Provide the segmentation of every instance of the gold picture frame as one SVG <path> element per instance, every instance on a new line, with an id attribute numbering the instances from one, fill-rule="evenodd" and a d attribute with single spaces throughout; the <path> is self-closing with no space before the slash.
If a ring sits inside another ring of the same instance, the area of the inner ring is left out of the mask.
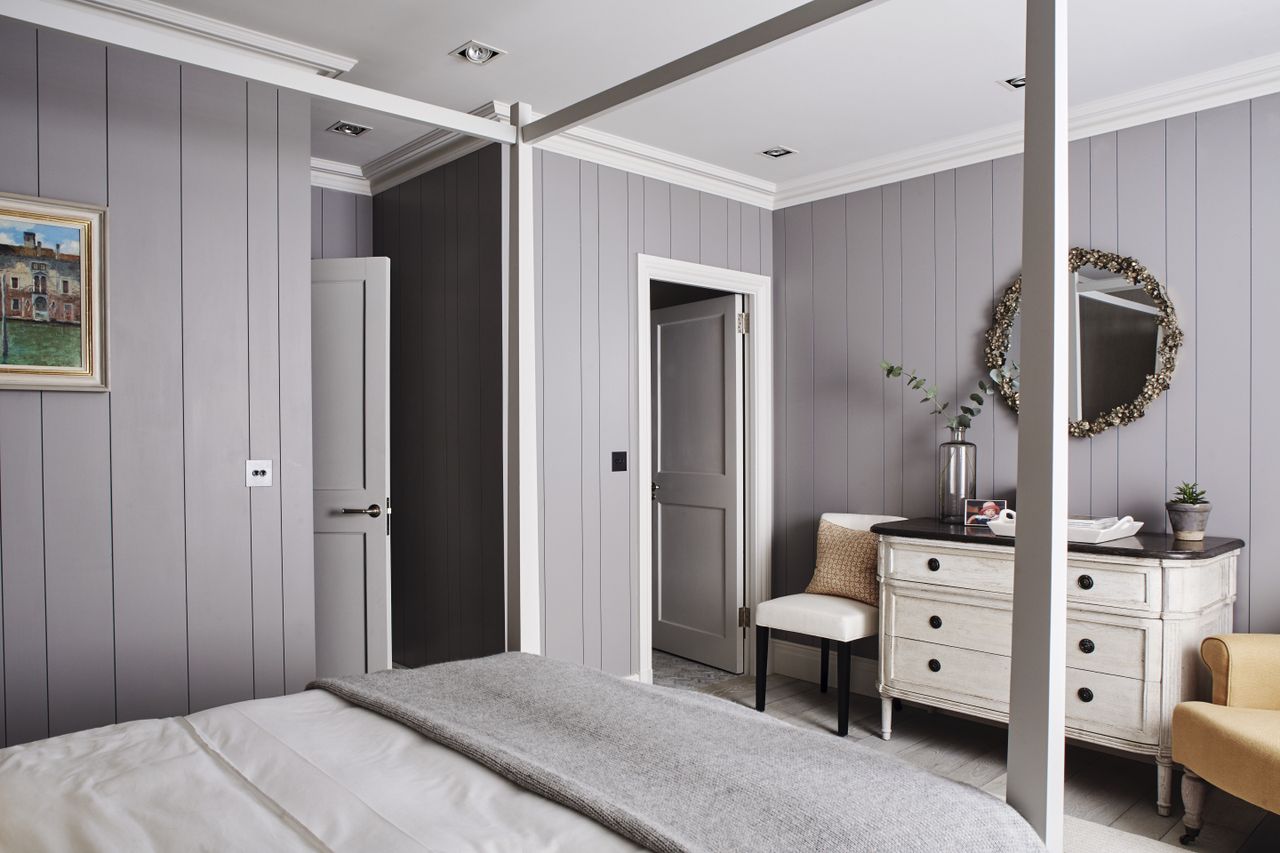
<path id="1" fill-rule="evenodd" d="M 108 391 L 107 374 L 105 261 L 106 207 L 0 193 L 0 389 Z"/>

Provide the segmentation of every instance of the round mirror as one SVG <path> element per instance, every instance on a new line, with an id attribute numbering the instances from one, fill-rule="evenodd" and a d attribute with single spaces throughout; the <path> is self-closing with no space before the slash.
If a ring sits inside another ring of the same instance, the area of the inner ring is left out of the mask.
<path id="1" fill-rule="evenodd" d="M 1095 435 L 1111 427 L 1125 425 L 1143 416 L 1147 406 L 1169 387 L 1182 337 L 1174 309 L 1163 286 L 1137 260 L 1106 252 L 1073 247 L 1069 254 L 1071 292 L 1069 343 L 1069 387 L 1070 435 L 1079 437 Z M 1018 317 L 1021 276 L 1010 285 L 995 307 L 993 327 L 987 332 L 986 365 L 1002 396 L 1016 413 L 1019 403 L 1019 353 L 1020 325 Z"/>

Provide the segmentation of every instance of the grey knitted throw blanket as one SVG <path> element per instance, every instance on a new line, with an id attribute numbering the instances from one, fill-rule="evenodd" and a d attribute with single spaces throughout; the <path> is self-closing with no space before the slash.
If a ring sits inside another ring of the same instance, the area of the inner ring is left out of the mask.
<path id="1" fill-rule="evenodd" d="M 722 699 L 626 681 L 600 672 L 538 656 L 510 652 L 487 658 L 318 681 L 311 685 L 397 721 L 474 760 L 524 788 L 573 809 L 642 846 L 655 851 L 982 851 L 1042 851 L 1040 840 L 1018 814 L 1000 800 L 973 787 L 945 779 L 835 735 L 802 730 Z"/>

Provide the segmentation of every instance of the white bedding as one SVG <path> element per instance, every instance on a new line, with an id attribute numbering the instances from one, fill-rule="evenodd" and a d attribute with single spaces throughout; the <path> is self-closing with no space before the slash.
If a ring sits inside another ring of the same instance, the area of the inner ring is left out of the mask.
<path id="1" fill-rule="evenodd" d="M 201 850 L 470 851 L 636 851 L 637 846 L 573 811 L 521 789 L 478 764 L 398 724 L 323 691 L 241 703 L 177 718 L 126 723 L 0 750 L 0 851 L 76 850 L 167 851 Z"/>

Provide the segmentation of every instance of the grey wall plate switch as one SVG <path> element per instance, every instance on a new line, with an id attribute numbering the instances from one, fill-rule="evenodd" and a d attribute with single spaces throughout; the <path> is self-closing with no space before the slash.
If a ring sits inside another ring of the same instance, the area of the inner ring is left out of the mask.
<path id="1" fill-rule="evenodd" d="M 273 485 L 273 475 L 272 460 L 246 460 L 246 487 L 268 487 Z"/>
<path id="2" fill-rule="evenodd" d="M 612 471 L 618 472 L 627 470 L 627 453 L 624 451 L 616 451 L 612 453 Z"/>

